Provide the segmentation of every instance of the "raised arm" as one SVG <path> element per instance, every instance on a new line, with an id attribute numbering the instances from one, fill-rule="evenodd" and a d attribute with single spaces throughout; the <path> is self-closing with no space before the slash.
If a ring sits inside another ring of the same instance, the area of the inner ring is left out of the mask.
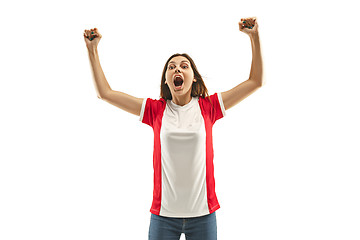
<path id="1" fill-rule="evenodd" d="M 135 115 L 139 116 L 140 114 L 143 98 L 137 98 L 133 96 L 126 94 L 122 92 L 112 90 L 108 83 L 106 79 L 103 71 L 101 67 L 98 53 L 97 46 L 102 36 L 96 28 L 89 30 L 85 30 L 84 37 L 88 51 L 91 66 L 96 90 L 98 98 L 103 100 L 119 108 Z"/>
<path id="2" fill-rule="evenodd" d="M 97 93 L 98 98 L 102 99 L 108 92 L 112 91 L 112 90 L 107 81 L 101 66 L 100 63 L 97 47 L 92 49 L 88 49 L 88 53 L 91 66 L 92 70 L 93 78 L 95 84 L 95 88 Z"/>
<path id="3" fill-rule="evenodd" d="M 260 41 L 258 31 L 258 25 L 255 18 L 250 18 L 246 19 L 242 19 L 239 23 L 240 32 L 241 31 L 247 34 L 250 38 L 252 50 L 252 61 L 249 79 L 243 82 L 231 89 L 225 92 L 221 93 L 224 104 L 226 110 L 237 104 L 244 99 L 253 93 L 258 89 L 264 84 L 263 79 L 263 74 L 262 59 L 260 45 Z"/>

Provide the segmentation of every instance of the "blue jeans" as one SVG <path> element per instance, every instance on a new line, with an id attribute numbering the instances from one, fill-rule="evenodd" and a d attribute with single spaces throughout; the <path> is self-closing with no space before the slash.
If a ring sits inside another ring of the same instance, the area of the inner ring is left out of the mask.
<path id="1" fill-rule="evenodd" d="M 181 218 L 165 217 L 156 215 L 151 213 L 151 217 L 149 231 L 149 240 L 179 240 L 182 233 L 184 233 L 186 240 L 217 240 L 217 230 L 216 215 L 214 211 L 212 214 L 210 214 L 198 217 L 188 218 Z"/>

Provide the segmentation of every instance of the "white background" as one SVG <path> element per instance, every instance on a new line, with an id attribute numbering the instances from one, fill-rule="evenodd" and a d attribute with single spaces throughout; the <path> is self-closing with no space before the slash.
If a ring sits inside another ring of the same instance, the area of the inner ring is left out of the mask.
<path id="1" fill-rule="evenodd" d="M 217 212 L 218 240 L 231 239 L 253 240 L 274 239 L 279 240 L 360 239 L 360 216 L 359 89 L 359 17 L 355 1 L 187 1 L 33 1 L 3 1 L 0 7 L 1 29 L 1 69 L 0 102 L 1 106 L 0 197 L 0 240 L 36 240 L 147 239 L 153 186 L 153 132 L 151 127 L 140 122 L 138 117 L 97 98 L 87 51 L 83 37 L 84 30 L 97 27 L 102 35 L 98 48 L 102 68 L 112 89 L 141 98 L 159 99 L 161 73 L 167 59 L 174 53 L 188 53 L 194 60 L 203 77 L 210 94 L 226 91 L 248 79 L 252 57 L 249 36 L 239 31 L 238 23 L 241 18 L 257 16 L 263 57 L 265 85 L 250 96 L 226 112 L 226 116 L 215 124 L 213 129 L 216 190 L 221 207 Z"/>

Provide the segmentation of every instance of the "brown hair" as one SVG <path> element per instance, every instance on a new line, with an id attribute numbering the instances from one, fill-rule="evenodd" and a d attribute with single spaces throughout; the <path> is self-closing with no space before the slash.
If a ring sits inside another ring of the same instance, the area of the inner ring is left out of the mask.
<path id="1" fill-rule="evenodd" d="M 212 104 L 209 96 L 208 91 L 200 74 L 198 71 L 196 66 L 193 60 L 189 55 L 185 53 L 181 54 L 179 53 L 175 53 L 177 54 L 174 54 L 169 58 L 165 64 L 162 75 L 161 80 L 160 93 L 160 97 L 164 99 L 165 100 L 171 100 L 172 96 L 169 88 L 165 82 L 166 78 L 165 77 L 167 69 L 167 66 L 169 62 L 173 57 L 182 56 L 188 59 L 189 60 L 194 73 L 194 78 L 198 81 L 194 82 L 193 81 L 191 92 L 191 97 L 203 97 L 203 98 L 207 97 L 210 101 L 211 105 Z"/>

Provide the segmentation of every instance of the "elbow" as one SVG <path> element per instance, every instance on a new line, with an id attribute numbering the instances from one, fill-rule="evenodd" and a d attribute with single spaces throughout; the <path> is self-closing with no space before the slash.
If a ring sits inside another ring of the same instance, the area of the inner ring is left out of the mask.
<path id="1" fill-rule="evenodd" d="M 263 75 L 261 74 L 260 78 L 259 76 L 259 82 L 258 80 L 260 87 L 264 85 L 265 83 Z"/>
<path id="2" fill-rule="evenodd" d="M 106 98 L 106 97 L 111 90 L 107 91 L 103 91 L 101 92 L 102 93 L 98 92 L 97 97 L 100 99 L 105 100 Z"/>
<path id="3" fill-rule="evenodd" d="M 102 100 L 105 100 L 106 96 L 105 98 L 106 94 L 102 93 L 103 94 L 98 94 L 97 97 Z"/>
<path id="4" fill-rule="evenodd" d="M 257 87 L 262 87 L 264 84 L 264 82 L 262 78 L 257 79 L 253 78 L 248 78 L 250 79 L 254 82 L 255 82 Z"/>
<path id="5" fill-rule="evenodd" d="M 262 87 L 265 83 L 263 77 L 259 77 L 256 81 L 257 82 L 259 87 Z"/>

